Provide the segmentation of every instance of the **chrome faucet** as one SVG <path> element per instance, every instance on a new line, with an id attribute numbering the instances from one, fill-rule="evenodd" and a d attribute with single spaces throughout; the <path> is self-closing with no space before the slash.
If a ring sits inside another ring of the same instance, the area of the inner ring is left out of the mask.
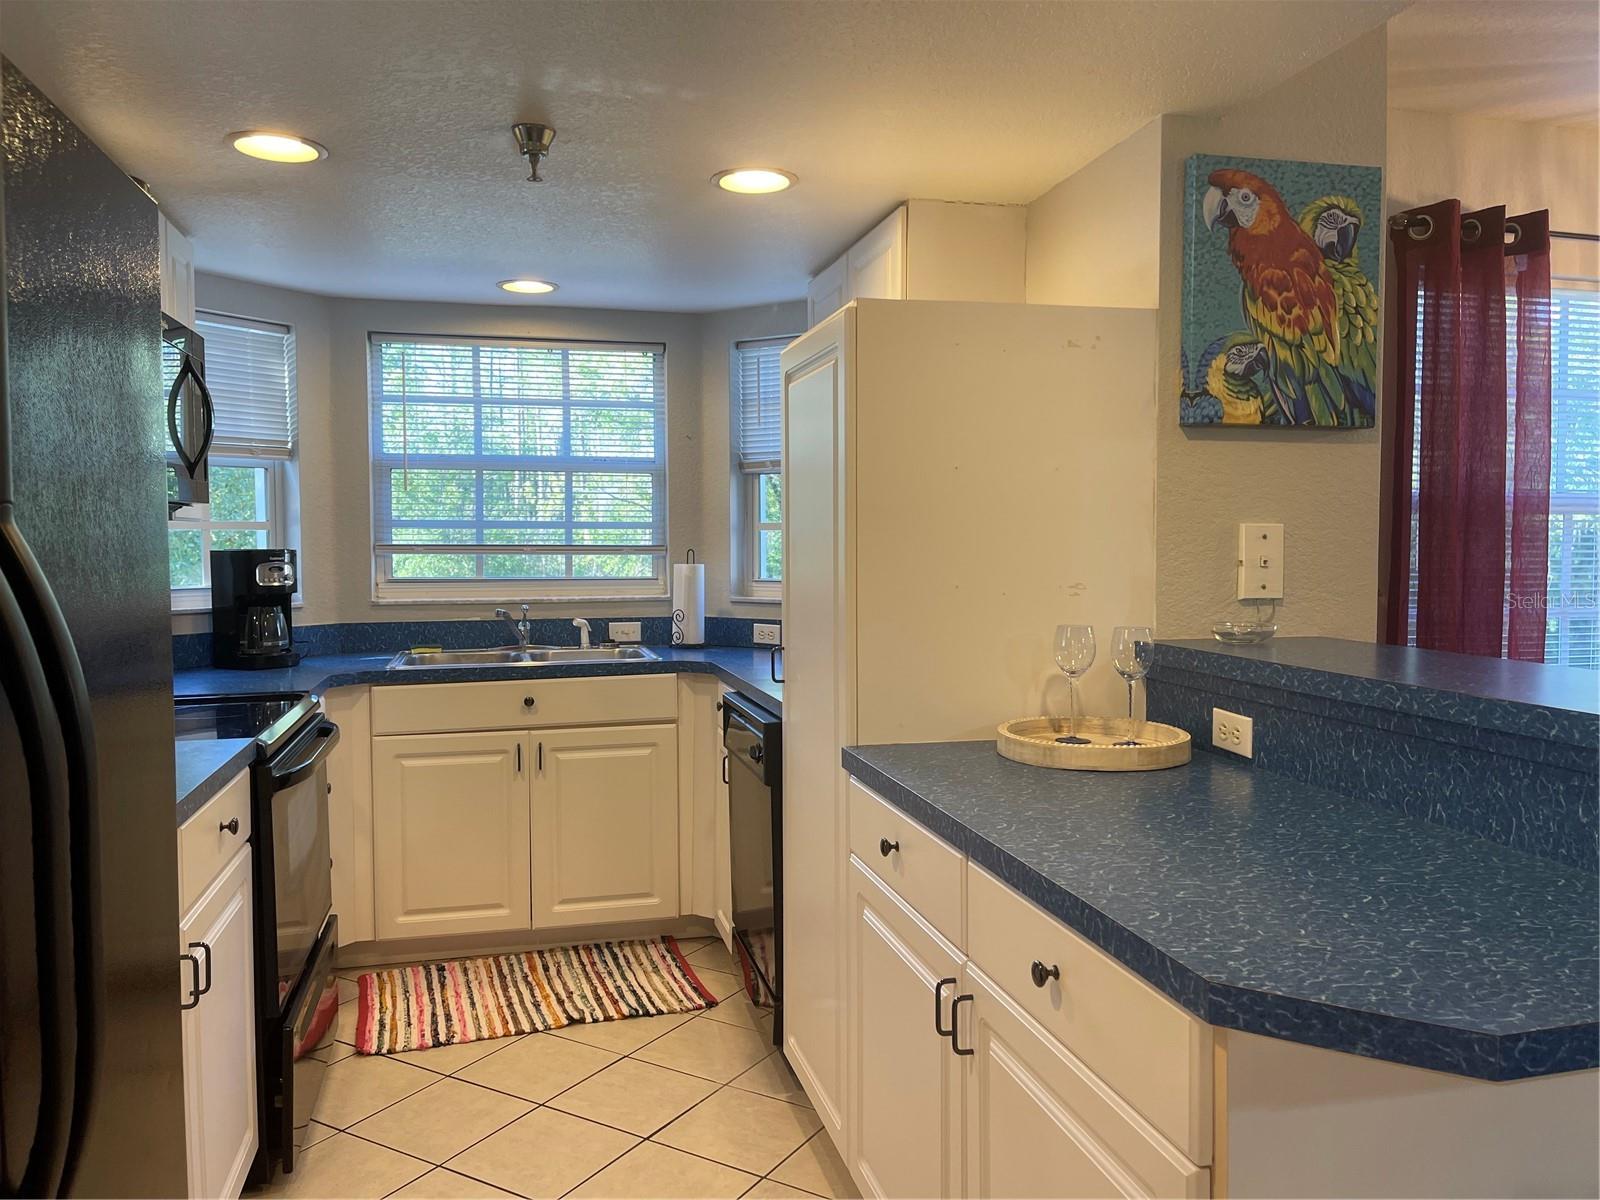
<path id="1" fill-rule="evenodd" d="M 591 642 L 590 623 L 586 619 L 580 618 L 575 618 L 571 623 L 580 630 L 580 645 L 582 649 L 587 649 L 591 648 Z"/>
<path id="2" fill-rule="evenodd" d="M 521 619 L 517 620 L 510 612 L 502 608 L 496 608 L 495 616 L 512 624 L 516 632 L 520 649 L 527 650 L 530 644 L 531 625 L 529 619 L 530 606 L 524 603 L 520 605 Z"/>

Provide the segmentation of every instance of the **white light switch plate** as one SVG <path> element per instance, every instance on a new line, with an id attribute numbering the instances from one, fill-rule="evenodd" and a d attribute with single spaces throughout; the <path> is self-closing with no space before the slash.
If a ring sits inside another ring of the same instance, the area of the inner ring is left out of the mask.
<path id="1" fill-rule="evenodd" d="M 1282 524 L 1248 523 L 1239 525 L 1238 574 L 1237 600 L 1282 599 L 1284 594 L 1284 528 Z"/>
<path id="2" fill-rule="evenodd" d="M 638 643 L 641 639 L 641 622 L 610 621 L 607 627 L 609 639 L 617 643 Z"/>
<path id="3" fill-rule="evenodd" d="M 756 645 L 766 645 L 771 646 L 780 644 L 781 625 L 768 623 L 756 623 L 753 627 L 753 640 Z"/>
<path id="4" fill-rule="evenodd" d="M 1253 758 L 1253 719 L 1218 708 L 1212 708 L 1212 743 L 1214 748 L 1227 751 L 1248 758 Z"/>

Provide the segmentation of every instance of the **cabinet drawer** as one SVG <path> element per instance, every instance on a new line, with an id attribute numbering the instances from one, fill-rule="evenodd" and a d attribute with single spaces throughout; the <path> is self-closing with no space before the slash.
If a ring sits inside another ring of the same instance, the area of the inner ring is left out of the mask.
<path id="1" fill-rule="evenodd" d="M 539 679 L 418 685 L 375 686 L 370 695 L 373 734 L 422 733 L 675 721 L 677 696 L 675 675 L 568 679 Z"/>
<path id="2" fill-rule="evenodd" d="M 1197 1164 L 1209 1164 L 1211 1151 L 1212 1053 L 1211 1027 L 1174 1003 L 1095 946 L 978 867 L 967 864 L 968 956 L 1001 988 Z M 1031 968 L 1035 960 L 1059 970 L 1059 978 L 1047 978 L 1043 987 L 1036 986 Z"/>
<path id="3" fill-rule="evenodd" d="M 964 945 L 962 906 L 964 856 L 855 780 L 849 780 L 849 843 L 851 851 L 958 949 Z"/>
<path id="4" fill-rule="evenodd" d="M 241 847 L 247 844 L 251 830 L 250 781 L 248 769 L 237 775 L 216 795 L 178 829 L 178 849 L 180 898 L 179 913 L 186 913 L 224 869 Z M 229 832 L 227 827 L 236 818 L 238 823 L 236 833 Z"/>

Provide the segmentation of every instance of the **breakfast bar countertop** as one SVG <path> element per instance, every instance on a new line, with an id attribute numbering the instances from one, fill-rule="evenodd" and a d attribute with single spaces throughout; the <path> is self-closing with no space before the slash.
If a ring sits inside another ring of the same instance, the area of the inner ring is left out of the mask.
<path id="1" fill-rule="evenodd" d="M 1200 750 L 1185 768 L 1123 774 L 1056 771 L 1009 762 L 986 741 L 847 747 L 842 762 L 849 773 L 1202 1019 L 1215 1025 L 1487 1080 L 1512 1080 L 1600 1065 L 1600 892 L 1595 875 Z"/>

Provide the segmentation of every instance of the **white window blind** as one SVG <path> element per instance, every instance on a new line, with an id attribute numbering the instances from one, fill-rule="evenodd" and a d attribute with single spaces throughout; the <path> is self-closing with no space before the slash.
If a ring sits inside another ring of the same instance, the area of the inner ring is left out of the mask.
<path id="1" fill-rule="evenodd" d="M 746 472 L 769 472 L 779 470 L 781 463 L 781 378 L 780 353 L 792 338 L 784 337 L 739 342 L 735 345 L 737 452 L 740 469 Z"/>
<path id="2" fill-rule="evenodd" d="M 206 381 L 214 400 L 215 418 L 212 454 L 289 459 L 293 453 L 296 429 L 294 338 L 288 327 L 248 319 L 207 313 L 197 315 L 196 328 L 204 340 Z"/>
<path id="3" fill-rule="evenodd" d="M 649 594 L 663 587 L 666 540 L 665 348 L 661 346 L 371 334 L 369 340 L 374 539 L 380 595 L 386 581 L 461 585 L 498 579 L 565 583 L 563 592 Z M 625 586 L 593 585 L 595 580 L 624 581 Z"/>

